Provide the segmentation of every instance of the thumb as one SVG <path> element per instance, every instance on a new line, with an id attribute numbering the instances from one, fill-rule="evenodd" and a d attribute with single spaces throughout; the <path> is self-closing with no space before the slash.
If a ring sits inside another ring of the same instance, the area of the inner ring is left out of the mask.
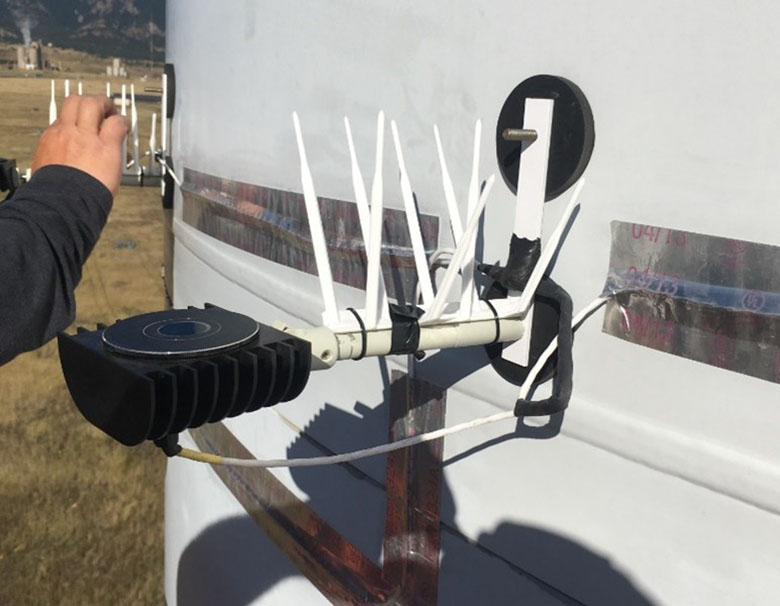
<path id="1" fill-rule="evenodd" d="M 115 115 L 109 117 L 102 122 L 99 134 L 99 136 L 104 143 L 109 144 L 119 145 L 125 137 L 128 130 L 128 121 L 124 116 Z"/>

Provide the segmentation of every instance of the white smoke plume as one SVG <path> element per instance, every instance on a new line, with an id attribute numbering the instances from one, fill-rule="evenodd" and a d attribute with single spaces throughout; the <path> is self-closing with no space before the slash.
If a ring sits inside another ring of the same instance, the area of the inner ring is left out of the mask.
<path id="1" fill-rule="evenodd" d="M 32 7 L 24 0 L 7 0 L 8 8 L 14 20 L 22 35 L 25 47 L 29 47 L 32 41 L 31 30 L 39 23 L 32 13 Z"/>

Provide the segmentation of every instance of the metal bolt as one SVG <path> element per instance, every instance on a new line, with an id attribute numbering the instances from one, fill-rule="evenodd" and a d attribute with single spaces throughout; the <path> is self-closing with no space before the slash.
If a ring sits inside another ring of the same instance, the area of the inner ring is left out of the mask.
<path id="1" fill-rule="evenodd" d="M 505 141 L 525 141 L 532 142 L 537 139 L 538 135 L 537 131 L 530 129 L 521 129 L 507 128 L 503 130 L 502 136 Z"/>

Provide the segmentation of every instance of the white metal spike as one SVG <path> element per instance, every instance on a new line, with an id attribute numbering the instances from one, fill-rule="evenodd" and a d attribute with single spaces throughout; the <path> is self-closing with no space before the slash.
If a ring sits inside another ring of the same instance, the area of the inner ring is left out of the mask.
<path id="1" fill-rule="evenodd" d="M 477 297 L 474 277 L 475 265 L 476 231 L 470 237 L 467 246 L 462 273 L 461 303 L 459 314 L 462 319 L 471 319 L 474 302 Z M 472 165 L 472 171 L 468 195 L 468 216 L 471 217 L 478 203 L 479 197 L 479 170 L 480 148 L 482 127 L 481 120 L 477 120 L 475 126 Z"/>
<path id="2" fill-rule="evenodd" d="M 66 79 L 64 85 L 64 97 L 66 98 L 70 96 L 70 84 L 69 79 Z"/>
<path id="3" fill-rule="evenodd" d="M 527 310 L 549 264 L 558 248 L 563 233 L 572 215 L 579 204 L 579 197 L 586 180 L 582 177 L 575 187 L 571 198 L 555 229 L 546 243 L 540 256 L 528 280 L 526 287 L 518 298 L 517 308 L 523 312 Z"/>
<path id="4" fill-rule="evenodd" d="M 433 288 L 423 243 L 419 220 L 409 177 L 405 165 L 397 128 L 395 121 L 391 121 L 391 129 L 400 172 L 400 180 L 402 196 L 404 203 L 407 221 L 420 288 L 424 305 L 429 304 L 434 300 Z M 411 302 L 416 305 L 417 301 Z"/>
<path id="5" fill-rule="evenodd" d="M 387 297 L 383 287 L 381 260 L 383 216 L 383 157 L 385 122 L 384 112 L 380 110 L 377 117 L 377 127 L 375 161 L 375 168 L 372 186 L 369 231 L 367 258 L 366 313 L 365 323 L 368 330 L 377 327 L 379 319 L 387 308 L 386 301 Z M 377 309 L 380 298 L 380 287 L 384 293 L 381 298 L 383 302 L 382 313 Z"/>
<path id="6" fill-rule="evenodd" d="M 140 148 L 138 122 L 138 116 L 135 98 L 135 93 L 134 84 L 131 84 L 130 90 L 131 106 L 131 130 L 133 149 L 133 161 L 137 174 L 141 175 L 142 169 L 140 162 Z"/>
<path id="7" fill-rule="evenodd" d="M 323 318 L 325 324 L 335 326 L 338 322 L 338 313 L 326 242 L 323 230 L 319 206 L 311 174 L 306 155 L 299 119 L 297 113 L 293 111 L 293 120 L 300 159 L 301 179 L 311 237 L 320 284 L 325 307 Z"/>
<path id="8" fill-rule="evenodd" d="M 484 188 L 480 195 L 459 243 L 444 276 L 440 287 L 430 308 L 421 320 L 421 324 L 426 324 L 437 321 L 441 318 L 448 298 L 456 279 L 459 269 L 467 259 L 470 252 L 470 243 L 474 238 L 478 227 L 479 221 L 495 181 L 495 176 L 491 175 L 488 179 Z"/>
<path id="9" fill-rule="evenodd" d="M 83 95 L 83 85 L 81 80 L 79 80 L 78 83 L 78 95 L 81 96 Z"/>
<path id="10" fill-rule="evenodd" d="M 54 123 L 57 119 L 57 109 L 55 89 L 55 81 L 53 78 L 51 81 L 51 97 L 49 109 L 49 124 Z"/>
<path id="11" fill-rule="evenodd" d="M 433 128 L 442 175 L 442 182 L 448 210 L 450 224 L 453 236 L 453 240 L 457 246 L 462 237 L 463 229 L 460 213 L 458 208 L 454 189 L 446 163 L 439 132 L 437 124 Z"/>
<path id="12" fill-rule="evenodd" d="M 357 160 L 355 148 L 349 121 L 345 116 L 344 121 L 350 156 L 351 162 L 353 187 L 355 194 L 360 224 L 366 252 L 367 260 L 370 249 L 371 213 L 369 205 L 364 181 Z M 376 293 L 381 293 L 383 309 L 386 305 L 386 295 L 383 282 L 380 278 L 374 288 Z M 369 309 L 368 284 L 368 274 L 367 272 L 366 309 Z M 370 328 L 376 327 L 377 317 L 376 308 Z M 381 266 L 377 269 L 381 275 Z"/>

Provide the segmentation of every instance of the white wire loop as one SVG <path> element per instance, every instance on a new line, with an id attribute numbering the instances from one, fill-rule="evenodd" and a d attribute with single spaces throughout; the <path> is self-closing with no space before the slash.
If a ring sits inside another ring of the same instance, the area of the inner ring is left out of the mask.
<path id="1" fill-rule="evenodd" d="M 306 467 L 339 464 L 371 457 L 424 443 L 485 425 L 515 418 L 514 411 L 510 410 L 426 433 L 373 447 L 342 454 L 306 458 L 258 460 L 226 457 L 184 449 L 179 456 L 217 465 L 228 465 L 242 467 L 267 468 L 290 467 Z M 556 336 L 551 342 L 532 368 L 520 390 L 520 398 L 527 397 L 536 378 L 546 362 L 557 348 L 558 340 Z M 574 329 L 608 300 L 600 297 L 589 304 L 573 318 L 572 325 Z"/>

